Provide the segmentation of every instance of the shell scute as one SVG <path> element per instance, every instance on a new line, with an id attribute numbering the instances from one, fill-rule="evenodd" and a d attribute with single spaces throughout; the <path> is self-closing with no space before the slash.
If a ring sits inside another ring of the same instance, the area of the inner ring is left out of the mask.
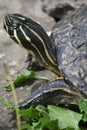
<path id="1" fill-rule="evenodd" d="M 87 6 L 82 7 L 84 8 L 79 9 L 72 14 L 64 18 L 60 21 L 53 27 L 52 38 L 54 42 L 56 50 L 56 55 L 58 66 L 67 79 L 76 87 L 80 89 L 86 96 L 87 94 Z"/>

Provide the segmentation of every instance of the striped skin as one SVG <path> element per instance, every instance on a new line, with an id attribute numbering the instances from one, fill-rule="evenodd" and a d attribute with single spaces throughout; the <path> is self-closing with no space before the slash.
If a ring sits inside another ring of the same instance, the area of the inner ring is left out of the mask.
<path id="1" fill-rule="evenodd" d="M 76 104 L 77 106 L 81 98 L 86 98 L 86 96 L 82 93 L 74 86 L 68 81 L 67 80 L 59 79 L 61 80 L 56 80 L 51 82 L 47 84 L 42 87 L 41 87 L 35 91 L 27 98 L 23 101 L 19 103 L 19 107 L 22 108 L 29 108 L 31 105 L 36 106 L 39 104 L 43 105 L 52 104 L 58 105 L 59 104 L 66 104 L 68 108 L 69 104 L 70 105 L 74 106 L 74 109 Z"/>
<path id="2" fill-rule="evenodd" d="M 52 44 L 48 36 L 43 28 L 38 24 L 30 19 L 18 14 L 8 14 L 5 18 L 3 24 L 4 24 L 4 28 L 6 31 L 10 36 L 19 46 L 23 47 L 28 51 L 29 51 L 39 63 L 40 64 L 46 68 L 50 70 L 56 74 L 59 76 L 57 77 L 62 77 L 62 75 L 59 69 L 58 68 L 57 62 L 56 61 L 54 49 L 53 50 Z"/>
<path id="3" fill-rule="evenodd" d="M 44 30 L 41 26 L 30 19 L 25 17 L 18 14 L 10 14 L 12 15 L 7 15 L 4 20 L 4 27 L 6 31 L 15 42 L 19 44 L 19 46 L 23 47 L 31 53 L 35 58 L 38 62 L 46 68 L 52 71 L 60 77 L 62 76 L 62 75 L 57 66 L 55 55 L 54 51 L 52 47 L 52 44 L 48 36 Z M 22 107 L 26 108 L 32 105 L 43 104 L 43 105 L 52 104 L 75 104 L 77 105 L 81 97 L 85 97 L 86 96 L 82 93 L 68 81 L 67 81 L 63 79 L 61 80 L 54 81 L 42 87 L 34 92 L 26 99 L 23 102 L 19 103 L 19 107 L 22 108 Z"/>

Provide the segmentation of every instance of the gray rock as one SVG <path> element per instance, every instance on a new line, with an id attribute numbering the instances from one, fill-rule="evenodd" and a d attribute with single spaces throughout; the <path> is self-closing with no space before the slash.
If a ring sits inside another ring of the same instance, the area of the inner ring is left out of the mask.
<path id="1" fill-rule="evenodd" d="M 19 13 L 26 16 L 31 18 L 32 19 L 36 21 L 39 21 L 41 24 L 45 29 L 46 30 L 51 30 L 52 27 L 55 23 L 53 19 L 54 18 L 49 17 L 45 12 L 44 14 L 41 8 L 41 1 L 39 0 L 4 0 L 0 0 L 0 98 L 4 98 L 8 99 L 8 100 L 13 102 L 12 93 L 10 92 L 8 93 L 4 91 L 4 84 L 5 86 L 8 82 L 6 80 L 6 76 L 5 71 L 3 65 L 3 63 L 7 63 L 7 64 L 9 68 L 10 73 L 13 79 L 18 75 L 21 73 L 23 73 L 26 69 L 28 65 L 25 61 L 28 53 L 23 49 L 18 46 L 9 38 L 7 34 L 3 29 L 3 20 L 4 16 L 8 13 Z M 0 130 L 15 130 L 16 124 L 15 126 L 16 122 L 15 119 L 12 119 L 12 115 L 13 111 L 8 109 L 6 109 L 6 107 L 0 103 Z M 29 92 L 29 87 L 32 85 L 30 84 L 27 86 L 23 87 L 23 89 L 18 88 L 17 90 L 17 94 L 20 101 L 22 96 L 23 100 L 25 98 L 29 95 L 30 91 Z M 41 72 L 41 74 L 46 75 L 47 71 L 44 72 L 46 73 Z M 36 86 L 37 83 L 33 81 L 35 86 Z M 50 21 L 50 25 L 49 23 Z M 50 73 L 49 75 L 51 75 Z M 42 84 L 41 82 L 40 84 Z"/>
<path id="2" fill-rule="evenodd" d="M 67 14 L 72 12 L 74 10 L 78 8 L 83 4 L 87 4 L 87 0 L 42 0 L 43 4 L 43 6 L 42 7 L 45 12 L 56 19 L 57 20 L 61 19 L 63 16 Z"/>
<path id="3" fill-rule="evenodd" d="M 0 0 L 0 27 L 2 27 L 2 21 L 4 16 L 8 13 L 19 13 L 28 17 L 32 18 L 32 19 L 37 21 L 41 23 L 41 24 L 46 30 L 50 30 L 52 27 L 54 23 L 54 20 L 45 13 L 42 11 L 42 4 L 41 0 L 25 0 L 27 1 L 21 0 L 14 0 L 16 1 L 10 0 L 4 0 L 4 3 L 3 0 Z M 49 23 L 50 21 L 50 25 L 49 27 Z"/>

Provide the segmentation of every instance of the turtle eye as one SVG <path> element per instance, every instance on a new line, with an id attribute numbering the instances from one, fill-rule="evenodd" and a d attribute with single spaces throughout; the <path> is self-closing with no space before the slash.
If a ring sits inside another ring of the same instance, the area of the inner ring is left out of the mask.
<path id="1" fill-rule="evenodd" d="M 20 26 L 20 22 L 17 20 L 19 19 L 17 19 L 11 15 L 8 15 L 6 20 L 7 20 L 9 27 L 11 27 L 15 29 L 19 27 Z"/>
<path id="2" fill-rule="evenodd" d="M 4 24 L 4 28 L 7 30 L 10 28 L 12 30 L 17 28 L 18 29 L 20 25 L 20 22 L 17 20 L 19 19 L 17 19 L 11 15 L 6 15 L 4 21 L 3 20 Z"/>

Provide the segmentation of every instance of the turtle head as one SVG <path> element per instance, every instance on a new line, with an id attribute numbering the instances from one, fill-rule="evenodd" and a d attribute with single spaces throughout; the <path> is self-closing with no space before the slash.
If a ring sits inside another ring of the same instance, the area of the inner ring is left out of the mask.
<path id="1" fill-rule="evenodd" d="M 41 26 L 42 25 L 40 25 L 29 18 L 26 17 L 19 14 L 9 14 L 5 16 L 3 24 L 4 24 L 4 28 L 6 31 L 10 36 L 19 46 L 23 47 L 30 52 L 39 63 L 40 64 L 46 68 L 52 71 L 58 75 L 61 76 L 61 74 L 58 68 L 56 60 L 54 51 L 51 41 L 46 32 Z"/>
<path id="2" fill-rule="evenodd" d="M 21 15 L 17 14 L 12 15 L 14 14 L 7 14 L 4 19 L 3 22 L 4 28 L 6 31 L 10 36 L 10 37 L 14 37 L 14 29 L 17 30 L 19 29 L 21 25 L 24 21 L 25 19 L 22 18 Z"/>

